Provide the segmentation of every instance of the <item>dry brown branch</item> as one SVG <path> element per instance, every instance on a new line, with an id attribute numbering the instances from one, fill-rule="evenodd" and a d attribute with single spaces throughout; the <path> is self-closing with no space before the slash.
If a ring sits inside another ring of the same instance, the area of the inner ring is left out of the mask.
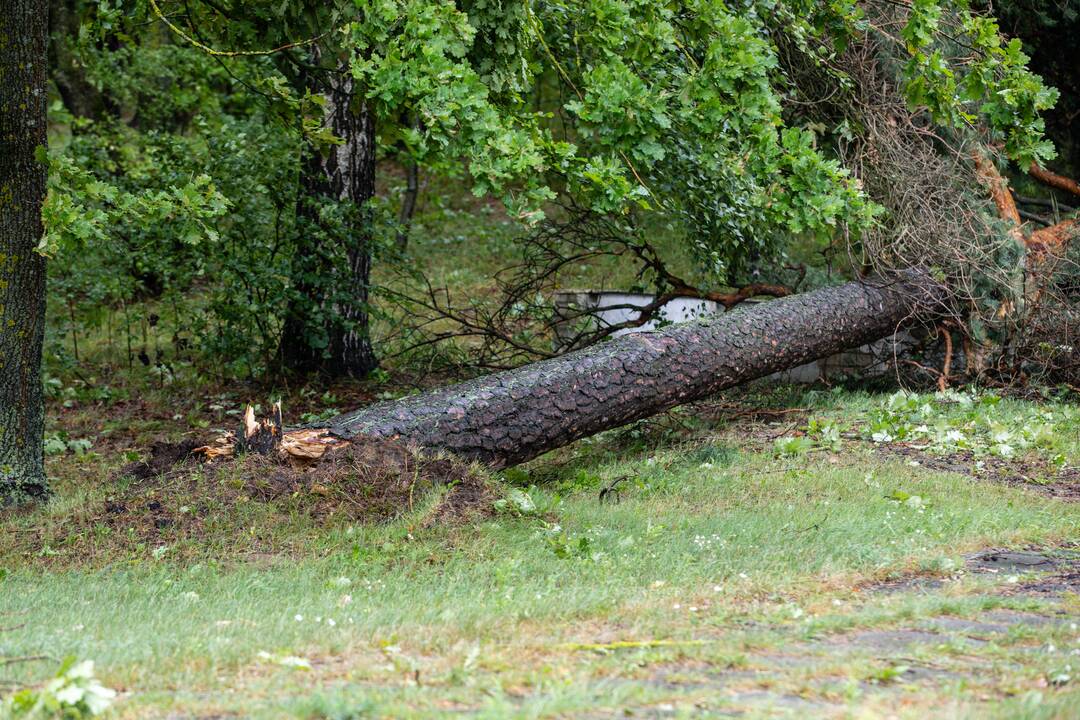
<path id="1" fill-rule="evenodd" d="M 712 301 L 728 309 L 756 296 L 785 297 L 793 292 L 785 284 L 761 282 L 723 291 L 700 288 L 672 272 L 658 250 L 625 221 L 603 217 L 568 206 L 561 221 L 545 223 L 520 240 L 524 257 L 520 263 L 497 274 L 494 288 L 485 297 L 453 298 L 447 288 L 435 287 L 426 276 L 415 272 L 406 290 L 386 293 L 409 314 L 408 326 L 412 334 L 401 351 L 411 353 L 455 340 L 468 349 L 472 365 L 489 369 L 504 369 L 537 359 L 551 358 L 593 344 L 622 331 L 639 328 L 658 319 L 664 306 L 678 297 Z M 606 305 L 602 308 L 576 308 L 570 313 L 554 304 L 554 292 L 565 286 L 566 273 L 605 258 L 636 263 L 638 279 L 653 285 L 654 298 L 644 305 Z M 600 312 L 629 311 L 629 319 L 619 322 L 603 321 Z M 795 267 L 800 279 L 806 270 Z"/>

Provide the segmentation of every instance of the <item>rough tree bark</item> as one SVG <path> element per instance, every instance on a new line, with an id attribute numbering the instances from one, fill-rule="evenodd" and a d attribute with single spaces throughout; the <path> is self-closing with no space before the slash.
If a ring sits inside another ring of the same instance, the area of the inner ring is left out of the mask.
<path id="1" fill-rule="evenodd" d="M 1070 178 L 1056 174 L 1044 168 L 1033 162 L 1029 168 L 1029 174 L 1038 180 L 1050 186 L 1073 194 L 1080 197 L 1080 183 Z"/>
<path id="2" fill-rule="evenodd" d="M 912 272 L 886 282 L 855 282 L 739 309 L 710 320 L 672 326 L 660 331 L 629 335 L 570 354 L 392 402 L 377 404 L 302 430 L 285 433 L 286 442 L 362 436 L 403 439 L 426 448 L 442 449 L 498 467 L 521 463 L 557 447 L 709 395 L 727 388 L 892 334 L 899 326 L 930 315 L 945 299 L 945 291 L 925 275 Z"/>
<path id="3" fill-rule="evenodd" d="M 37 149 L 46 147 L 46 55 L 48 4 L 43 0 L 4 0 L 0 5 L 0 504 L 29 497 L 43 497 L 47 491 L 43 462 L 43 402 L 40 372 L 45 310 L 45 260 L 36 250 L 43 233 L 41 210 L 46 188 L 46 167 L 37 160 Z"/>
<path id="4" fill-rule="evenodd" d="M 367 105 L 354 92 L 354 82 L 346 65 L 316 78 L 309 72 L 308 84 L 324 95 L 325 124 L 341 142 L 324 153 L 309 145 L 301 170 L 301 198 L 298 214 L 314 232 L 302 232 L 296 260 L 295 287 L 297 296 L 288 308 L 281 341 L 281 358 L 285 368 L 300 373 L 321 372 L 332 377 L 362 377 L 378 365 L 370 339 L 367 304 L 369 296 L 371 255 L 370 201 L 375 194 L 376 143 L 374 117 Z M 325 222 L 319 209 L 324 199 L 346 204 L 343 226 Z"/>

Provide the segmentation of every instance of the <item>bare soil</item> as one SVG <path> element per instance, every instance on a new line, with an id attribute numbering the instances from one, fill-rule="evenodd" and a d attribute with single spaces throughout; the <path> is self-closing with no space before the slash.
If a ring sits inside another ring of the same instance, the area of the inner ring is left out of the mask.
<path id="1" fill-rule="evenodd" d="M 1040 457 L 1006 458 L 984 455 L 977 456 L 968 449 L 948 454 L 935 454 L 903 444 L 881 444 L 875 446 L 875 451 L 882 456 L 916 461 L 922 466 L 933 470 L 957 473 L 1000 484 L 1029 488 L 1047 496 L 1069 501 L 1080 501 L 1080 468 L 1068 467 L 1060 470 L 1045 459 Z"/>
<path id="2" fill-rule="evenodd" d="M 399 442 L 361 438 L 329 451 L 311 467 L 298 468 L 282 457 L 252 454 L 206 463 L 193 451 L 207 443 L 189 438 L 177 443 L 157 442 L 151 446 L 148 457 L 120 468 L 108 481 L 109 493 L 74 509 L 56 522 L 29 528 L 8 538 L 24 555 L 68 563 L 73 557 L 93 565 L 96 557 L 115 557 L 117 552 L 141 555 L 159 550 L 174 559 L 228 547 L 254 555 L 288 552 L 288 542 L 277 537 L 279 526 L 300 520 L 321 528 L 338 522 L 381 523 L 425 507 L 432 492 L 445 489 L 440 501 L 419 520 L 425 524 L 469 522 L 491 513 L 496 495 L 481 468 L 446 455 L 430 455 Z"/>

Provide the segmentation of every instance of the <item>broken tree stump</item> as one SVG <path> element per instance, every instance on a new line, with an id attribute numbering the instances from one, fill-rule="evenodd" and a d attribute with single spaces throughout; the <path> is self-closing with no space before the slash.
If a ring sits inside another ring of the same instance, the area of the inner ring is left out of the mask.
<path id="1" fill-rule="evenodd" d="M 236 436 L 235 447 L 235 454 L 253 453 L 268 455 L 278 450 L 282 443 L 283 437 L 283 426 L 281 405 L 279 401 L 272 405 L 270 417 L 256 420 L 254 407 L 250 404 L 246 407 L 240 429 Z"/>

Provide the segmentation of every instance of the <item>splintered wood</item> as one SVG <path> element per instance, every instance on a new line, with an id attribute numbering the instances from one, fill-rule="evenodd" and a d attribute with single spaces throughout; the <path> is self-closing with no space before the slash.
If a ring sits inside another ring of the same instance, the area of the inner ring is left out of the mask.
<path id="1" fill-rule="evenodd" d="M 227 433 L 209 444 L 193 450 L 193 454 L 199 455 L 208 463 L 250 452 L 266 455 L 275 453 L 295 466 L 305 466 L 313 464 L 323 457 L 327 451 L 349 444 L 347 440 L 334 436 L 328 429 L 301 429 L 283 432 L 280 402 L 274 404 L 271 417 L 257 421 L 253 406 L 247 405 L 239 433 Z"/>

